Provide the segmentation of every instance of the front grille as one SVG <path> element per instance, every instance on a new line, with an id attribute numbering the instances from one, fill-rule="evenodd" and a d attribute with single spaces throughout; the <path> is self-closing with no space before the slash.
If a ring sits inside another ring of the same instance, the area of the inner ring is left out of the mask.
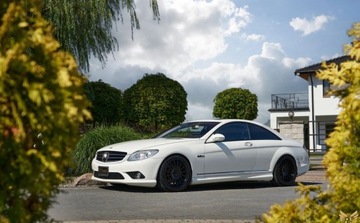
<path id="1" fill-rule="evenodd" d="M 123 160 L 124 158 L 127 154 L 126 152 L 108 151 L 98 151 L 96 155 L 96 160 L 103 162 L 114 162 Z"/>
<path id="2" fill-rule="evenodd" d="M 122 174 L 114 172 L 107 173 L 109 174 L 105 176 L 98 172 L 99 171 L 94 171 L 94 173 L 93 173 L 95 177 L 103 179 L 124 179 L 124 176 L 123 178 Z"/>

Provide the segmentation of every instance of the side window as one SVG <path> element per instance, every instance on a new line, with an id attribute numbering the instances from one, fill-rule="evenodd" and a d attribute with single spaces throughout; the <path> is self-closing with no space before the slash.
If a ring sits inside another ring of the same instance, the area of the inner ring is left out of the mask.
<path id="1" fill-rule="evenodd" d="M 225 125 L 220 127 L 215 133 L 219 133 L 224 135 L 225 137 L 225 141 L 232 141 L 243 140 L 247 140 L 251 137 L 249 137 L 249 132 L 247 126 L 247 124 L 239 122 L 235 122 L 237 123 L 231 123 L 225 124 Z"/>
<path id="2" fill-rule="evenodd" d="M 280 140 L 280 138 L 268 130 L 260 126 L 258 126 L 254 124 L 249 123 L 248 125 L 249 127 L 250 132 L 251 140 Z"/>

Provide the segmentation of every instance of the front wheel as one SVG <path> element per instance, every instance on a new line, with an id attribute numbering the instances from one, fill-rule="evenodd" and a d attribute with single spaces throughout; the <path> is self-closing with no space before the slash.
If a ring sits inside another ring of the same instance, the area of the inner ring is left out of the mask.
<path id="1" fill-rule="evenodd" d="M 276 185 L 283 186 L 288 186 L 293 185 L 297 176 L 297 169 L 295 160 L 291 157 L 291 156 L 287 155 L 280 158 L 275 166 L 273 173 L 273 181 Z"/>
<path id="2" fill-rule="evenodd" d="M 187 160 L 183 157 L 178 155 L 174 155 L 166 159 L 165 160 L 160 167 L 157 179 L 157 185 L 160 190 L 165 191 L 172 192 L 176 192 L 184 190 L 190 184 L 192 173 L 190 165 Z"/>

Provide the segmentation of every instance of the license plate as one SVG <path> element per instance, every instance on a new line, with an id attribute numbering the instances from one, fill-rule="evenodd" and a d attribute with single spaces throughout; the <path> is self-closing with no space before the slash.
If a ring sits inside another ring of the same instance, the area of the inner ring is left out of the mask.
<path id="1" fill-rule="evenodd" d="M 107 167 L 99 167 L 98 169 L 98 173 L 99 177 L 108 177 L 109 173 L 109 168 Z"/>

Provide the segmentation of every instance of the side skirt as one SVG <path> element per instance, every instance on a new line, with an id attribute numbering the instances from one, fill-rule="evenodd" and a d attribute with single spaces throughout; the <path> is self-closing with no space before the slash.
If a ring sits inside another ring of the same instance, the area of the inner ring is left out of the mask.
<path id="1" fill-rule="evenodd" d="M 273 175 L 272 172 L 268 171 L 243 172 L 238 172 L 237 170 L 237 172 L 215 173 L 199 174 L 192 178 L 192 181 L 191 185 L 203 184 L 208 183 L 226 182 L 239 181 L 269 181 L 273 179 Z"/>

